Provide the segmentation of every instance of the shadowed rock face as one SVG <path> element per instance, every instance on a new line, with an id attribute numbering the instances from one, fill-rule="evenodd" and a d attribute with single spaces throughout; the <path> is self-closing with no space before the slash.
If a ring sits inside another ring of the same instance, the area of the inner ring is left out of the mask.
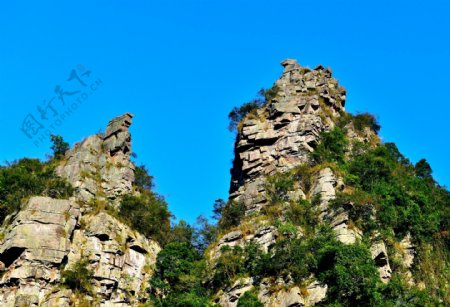
<path id="1" fill-rule="evenodd" d="M 61 288 L 61 269 L 71 269 L 78 260 L 88 260 L 88 269 L 93 273 L 92 286 L 92 295 L 86 297 L 93 305 L 106 306 L 135 306 L 144 293 L 160 248 L 157 243 L 140 235 L 104 211 L 95 212 L 93 205 L 97 202 L 103 202 L 116 207 L 120 202 L 121 196 L 132 192 L 132 184 L 134 180 L 134 165 L 129 161 L 131 150 L 131 136 L 128 129 L 133 121 L 129 112 L 110 121 L 107 127 L 105 136 L 98 135 L 90 136 L 69 150 L 65 159 L 57 169 L 57 173 L 68 180 L 76 189 L 75 196 L 68 200 L 53 199 L 48 197 L 32 197 L 17 215 L 8 218 L 11 222 L 0 230 L 5 236 L 0 242 L 0 268 L 3 272 L 0 281 L 0 306 L 72 306 L 78 299 L 71 290 Z"/>

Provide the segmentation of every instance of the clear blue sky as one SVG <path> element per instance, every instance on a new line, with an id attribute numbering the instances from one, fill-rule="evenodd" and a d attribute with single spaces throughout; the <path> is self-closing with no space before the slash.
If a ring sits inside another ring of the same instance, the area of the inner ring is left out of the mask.
<path id="1" fill-rule="evenodd" d="M 335 75 L 348 91 L 347 109 L 352 112 L 369 111 L 377 115 L 382 125 L 381 135 L 385 141 L 395 141 L 403 153 L 414 162 L 423 157 L 429 161 L 439 182 L 444 185 L 450 185 L 449 163 L 450 135 L 449 121 L 450 109 L 450 4 L 446 1 L 370 1 L 302 1 L 89 1 L 61 1 L 2 1 L 0 5 L 0 96 L 2 129 L 0 147 L 0 161 L 10 161 L 24 156 L 44 158 L 49 151 L 49 141 L 37 147 L 20 129 L 28 113 L 39 119 L 37 108 L 55 97 L 55 86 L 59 84 L 68 104 L 74 96 L 68 94 L 85 89 L 76 79 L 66 81 L 73 68 L 85 84 L 98 79 L 102 81 L 82 104 L 55 129 L 54 133 L 62 135 L 72 144 L 104 128 L 110 118 L 128 111 L 136 114 L 132 129 L 134 150 L 138 155 L 138 161 L 146 164 L 156 178 L 157 190 L 167 198 L 171 211 L 178 217 L 192 222 L 201 213 L 209 215 L 214 199 L 227 197 L 234 136 L 227 131 L 227 115 L 232 107 L 248 100 L 262 87 L 270 87 L 282 72 L 279 62 L 285 58 L 296 58 L 303 65 L 312 67 L 320 63 L 332 67 Z M 93 73 L 81 77 L 82 69 L 80 64 Z M 52 103 L 60 109 L 63 103 L 56 98 Z M 48 107 L 47 118 L 53 115 Z"/>

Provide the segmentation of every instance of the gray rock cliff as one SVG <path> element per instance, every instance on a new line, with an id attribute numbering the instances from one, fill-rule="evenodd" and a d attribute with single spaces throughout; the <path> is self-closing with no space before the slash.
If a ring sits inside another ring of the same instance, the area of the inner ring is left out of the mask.
<path id="1" fill-rule="evenodd" d="M 345 114 L 346 91 L 332 75 L 332 70 L 320 65 L 313 69 L 302 67 L 295 60 L 289 59 L 280 63 L 284 68 L 282 75 L 274 84 L 276 95 L 255 113 L 245 117 L 238 127 L 229 197 L 231 201 L 245 204 L 247 218 L 234 230 L 222 236 L 210 251 L 209 256 L 213 266 L 223 246 L 242 246 L 251 241 L 258 243 L 264 252 L 270 250 L 279 235 L 276 228 L 266 220 L 258 218 L 259 214 L 268 204 L 267 178 L 277 173 L 284 173 L 303 165 L 312 165 L 311 154 L 320 142 L 321 132 L 328 132 L 334 128 L 339 118 Z M 321 222 L 329 224 L 334 231 L 337 239 L 345 244 L 353 244 L 362 238 L 362 232 L 350 222 L 348 211 L 331 209 L 330 203 L 345 186 L 342 178 L 329 167 L 325 166 L 312 172 L 310 185 L 306 186 L 300 182 L 288 194 L 289 200 L 318 198 L 319 202 L 315 205 Z M 258 289 L 258 298 L 266 306 L 309 306 L 317 304 L 326 297 L 327 285 L 321 285 L 312 277 L 309 284 L 303 290 L 289 281 L 258 281 L 250 277 L 238 281 L 231 287 L 217 294 L 217 301 L 221 306 L 234 307 L 242 294 L 251 289 Z M 391 271 L 386 249 L 383 242 L 374 241 L 371 251 L 373 257 L 379 267 L 380 277 L 383 282 L 389 282 Z M 347 138 L 351 140 L 348 151 L 352 148 L 354 142 L 368 142 L 378 139 L 372 130 L 356 131 L 351 123 L 346 128 Z M 283 288 L 278 291 L 268 290 L 274 288 Z"/>
<path id="2" fill-rule="evenodd" d="M 160 248 L 156 242 L 144 237 L 105 211 L 100 210 L 103 205 L 117 206 L 122 196 L 133 192 L 134 166 L 130 160 L 131 146 L 131 136 L 128 130 L 133 116 L 127 113 L 110 121 L 106 129 L 106 135 L 93 135 L 78 143 L 66 153 L 66 157 L 57 169 L 57 173 L 76 188 L 74 197 L 64 200 L 36 196 L 29 199 L 17 215 L 8 218 L 12 221 L 1 229 L 4 236 L 0 243 L 0 267 L 3 272 L 0 279 L 0 306 L 72 306 L 78 302 L 86 301 L 93 306 L 135 306 L 143 296 Z M 93 273 L 92 284 L 92 294 L 85 297 L 61 287 L 61 272 L 72 268 L 80 260 L 87 261 L 89 270 Z"/>

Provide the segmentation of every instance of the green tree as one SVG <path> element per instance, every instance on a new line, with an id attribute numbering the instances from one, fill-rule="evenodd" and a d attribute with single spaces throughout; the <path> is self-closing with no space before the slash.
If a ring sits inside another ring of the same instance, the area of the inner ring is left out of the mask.
<path id="1" fill-rule="evenodd" d="M 245 206 L 242 202 L 229 201 L 223 209 L 222 212 L 222 217 L 220 221 L 219 222 L 219 228 L 222 229 L 227 229 L 238 225 L 245 214 Z"/>
<path id="2" fill-rule="evenodd" d="M 150 291 L 152 296 L 152 300 L 156 306 L 211 306 L 206 289 L 202 284 L 206 268 L 204 261 L 200 261 L 199 255 L 191 244 L 184 242 L 171 242 L 164 247 L 157 257 L 155 272 L 150 282 L 151 287 Z"/>
<path id="3" fill-rule="evenodd" d="M 354 126 L 358 131 L 362 131 L 367 127 L 374 131 L 376 133 L 378 133 L 381 128 L 380 124 L 379 124 L 374 115 L 371 114 L 366 112 L 367 113 L 362 113 L 358 114 L 353 117 L 353 122 Z"/>
<path id="4" fill-rule="evenodd" d="M 209 221 L 204 216 L 200 215 L 196 220 L 194 230 L 195 228 L 194 237 L 194 245 L 199 254 L 202 255 L 208 246 L 213 243 L 216 238 L 218 233 L 218 229 L 217 225 L 209 223 Z"/>
<path id="5" fill-rule="evenodd" d="M 319 144 L 316 148 L 313 153 L 313 157 L 315 161 L 319 163 L 326 162 L 331 162 L 344 163 L 344 158 L 345 152 L 348 142 L 342 130 L 338 127 L 337 127 L 329 132 L 325 132 L 321 134 L 321 140 Z"/>
<path id="6" fill-rule="evenodd" d="M 57 160 L 63 159 L 65 155 L 65 154 L 69 149 L 69 143 L 65 142 L 62 136 L 58 135 L 50 134 L 50 139 L 52 143 L 51 150 L 52 148 L 54 158 Z"/>
<path id="7" fill-rule="evenodd" d="M 146 190 L 150 190 L 154 187 L 153 180 L 154 177 L 150 175 L 145 165 L 140 165 L 135 168 L 135 176 L 134 185 L 140 189 L 141 190 L 145 189 Z"/>
<path id="8" fill-rule="evenodd" d="M 194 239 L 194 235 L 195 229 L 185 221 L 184 220 L 180 220 L 179 222 L 172 227 L 170 234 L 166 234 L 171 237 L 170 238 L 170 242 L 176 242 L 181 243 L 192 244 L 192 243 Z"/>
<path id="9" fill-rule="evenodd" d="M 332 245 L 327 244 L 321 248 L 318 268 L 319 272 L 318 276 L 321 281 L 329 285 L 329 289 L 327 293 L 327 303 L 339 303 L 345 306 L 374 306 L 379 302 L 381 295 L 378 290 L 380 281 L 377 269 L 368 248 L 361 244 L 345 245 L 339 242 Z"/>
<path id="10" fill-rule="evenodd" d="M 421 178 L 428 179 L 432 179 L 432 171 L 431 167 L 427 161 L 425 160 L 427 159 L 421 159 L 416 163 L 414 168 L 415 168 L 416 175 Z"/>
<path id="11" fill-rule="evenodd" d="M 226 205 L 226 202 L 222 199 L 216 199 L 213 205 L 213 214 L 212 218 L 218 221 L 220 220 L 222 216 L 222 212 Z"/>

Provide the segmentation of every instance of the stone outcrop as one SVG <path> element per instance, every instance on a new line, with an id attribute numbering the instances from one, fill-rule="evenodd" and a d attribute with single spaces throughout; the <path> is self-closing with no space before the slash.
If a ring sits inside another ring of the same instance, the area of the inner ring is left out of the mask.
<path id="1" fill-rule="evenodd" d="M 259 245 L 262 251 L 268 252 L 270 247 L 275 244 L 278 233 L 277 228 L 266 223 L 259 223 L 254 225 L 255 231 L 249 230 L 249 233 L 244 234 L 241 230 L 232 231 L 228 233 L 219 240 L 217 244 L 210 252 L 210 257 L 213 259 L 217 259 L 220 255 L 220 249 L 225 246 L 232 247 L 238 246 L 243 247 L 248 243 L 253 242 Z"/>
<path id="2" fill-rule="evenodd" d="M 381 281 L 384 283 L 388 283 L 391 277 L 391 275 L 392 271 L 390 266 L 389 261 L 387 250 L 385 245 L 384 242 L 380 241 L 379 242 L 375 242 L 371 247 L 370 249 L 372 257 L 372 259 L 374 259 L 376 265 L 377 265 L 380 276 Z"/>
<path id="3" fill-rule="evenodd" d="M 255 290 L 255 286 L 258 286 L 257 291 L 258 298 L 265 306 L 272 307 L 308 306 L 312 306 L 323 300 L 326 295 L 327 289 L 327 285 L 320 285 L 317 281 L 313 281 L 303 288 L 298 287 L 284 281 L 280 280 L 275 284 L 267 280 L 265 280 L 258 282 L 250 276 L 246 278 L 241 278 L 234 282 L 233 285 L 218 294 L 218 298 L 217 302 L 220 306 L 227 307 L 236 307 L 240 298 L 245 292 Z M 275 286 L 281 290 L 275 292 L 272 288 Z"/>
<path id="4" fill-rule="evenodd" d="M 346 92 L 332 76 L 331 70 L 320 65 L 313 69 L 302 67 L 294 60 L 288 59 L 281 63 L 285 70 L 270 91 L 275 94 L 263 106 L 244 118 L 238 126 L 238 131 L 235 147 L 235 156 L 231 173 L 230 200 L 245 204 L 247 220 L 234 230 L 220 238 L 209 254 L 213 262 L 219 257 L 221 246 L 244 246 L 251 240 L 259 244 L 264 251 L 269 252 L 279 236 L 277 228 L 254 217 L 269 203 L 267 178 L 276 173 L 285 173 L 297 167 L 314 164 L 311 153 L 315 150 L 320 141 L 320 133 L 332 130 L 341 116 L 345 115 L 345 106 Z M 363 234 L 350 219 L 348 210 L 353 204 L 337 208 L 330 205 L 337 195 L 346 189 L 343 179 L 329 166 L 316 167 L 309 175 L 308 183 L 295 182 L 293 190 L 288 192 L 285 199 L 286 203 L 303 199 L 313 200 L 320 222 L 330 225 L 339 241 L 345 244 L 354 244 L 362 238 Z M 220 306 L 236 306 L 239 295 L 250 289 L 258 289 L 260 301 L 266 306 L 310 306 L 318 303 L 326 297 L 327 285 L 321 285 L 313 278 L 308 287 L 302 288 L 288 282 L 268 280 L 263 282 L 248 278 L 218 294 Z M 364 143 L 372 146 L 380 141 L 375 132 L 367 128 L 358 132 L 350 121 L 345 127 L 346 136 L 349 140 L 346 156 L 350 156 L 354 143 Z M 387 283 L 392 275 L 385 244 L 381 240 L 373 243 L 371 250 L 372 256 L 377 265 L 382 281 Z M 300 228 L 298 236 L 304 235 Z"/>
<path id="5" fill-rule="evenodd" d="M 249 212 L 259 210 L 266 200 L 264 196 L 264 176 L 279 172 L 283 172 L 301 164 L 309 163 L 309 153 L 313 151 L 319 140 L 320 132 L 329 130 L 335 126 L 332 117 L 338 117 L 345 109 L 346 92 L 333 77 L 330 69 L 319 66 L 312 70 L 302 67 L 294 60 L 287 60 L 282 62 L 284 71 L 280 79 L 275 82 L 274 89 L 277 93 L 273 99 L 267 102 L 266 106 L 258 110 L 256 115 L 244 119 L 236 143 L 235 154 L 229 198 L 244 202 L 248 208 Z"/>
<path id="6" fill-rule="evenodd" d="M 32 197 L 7 228 L 2 230 L 5 236 L 0 247 L 0 258 L 4 272 L 0 280 L 0 305 L 5 306 L 27 306 L 38 305 L 50 290 L 52 284 L 56 283 L 60 277 L 59 267 L 69 252 L 71 245 L 71 236 L 79 219 L 80 209 L 76 202 L 69 200 L 57 200 L 46 197 Z"/>
<path id="7" fill-rule="evenodd" d="M 132 122 L 133 114 L 127 113 L 110 121 L 106 129 L 105 135 L 100 134 L 91 136 L 76 145 L 66 153 L 66 161 L 62 165 L 58 167 L 57 172 L 60 176 L 66 178 L 76 189 L 76 197 L 81 200 L 86 202 L 94 198 L 105 199 L 116 205 L 121 196 L 131 192 L 134 179 L 134 165 L 130 162 L 131 146 L 131 136 L 128 130 Z"/>
<path id="8" fill-rule="evenodd" d="M 233 285 L 221 293 L 219 294 L 219 298 L 218 303 L 220 306 L 227 307 L 236 307 L 239 299 L 244 293 L 253 289 L 253 278 L 242 278 L 237 280 Z"/>
<path id="9" fill-rule="evenodd" d="M 323 300 L 326 296 L 327 286 L 323 286 L 316 282 L 312 282 L 306 287 L 301 289 L 300 287 L 296 286 L 291 287 L 286 290 L 281 290 L 273 294 L 271 292 L 269 288 L 270 287 L 268 283 L 262 283 L 261 289 L 258 296 L 259 300 L 266 306 L 271 307 L 276 307 L 283 306 L 281 307 L 300 306 L 313 306 Z"/>
<path id="10" fill-rule="evenodd" d="M 157 243 L 139 234 L 102 209 L 105 206 L 117 207 L 122 195 L 133 193 L 134 165 L 130 162 L 131 146 L 131 136 L 128 129 L 131 124 L 132 115 L 127 113 L 110 121 L 106 129 L 105 135 L 94 135 L 77 144 L 66 153 L 66 158 L 57 169 L 57 174 L 64 178 L 76 188 L 75 196 L 67 200 L 54 199 L 46 197 L 32 197 L 17 215 L 8 217 L 9 222 L 0 231 L 4 236 L 0 243 L 0 268 L 3 272 L 0 279 L 0 306 L 72 306 L 84 300 L 88 305 L 103 306 L 135 306 L 146 295 L 145 291 L 160 249 Z M 91 293 L 85 293 L 83 297 L 61 286 L 63 270 L 71 270 L 79 260 L 86 261 L 88 270 L 93 273 Z"/>

